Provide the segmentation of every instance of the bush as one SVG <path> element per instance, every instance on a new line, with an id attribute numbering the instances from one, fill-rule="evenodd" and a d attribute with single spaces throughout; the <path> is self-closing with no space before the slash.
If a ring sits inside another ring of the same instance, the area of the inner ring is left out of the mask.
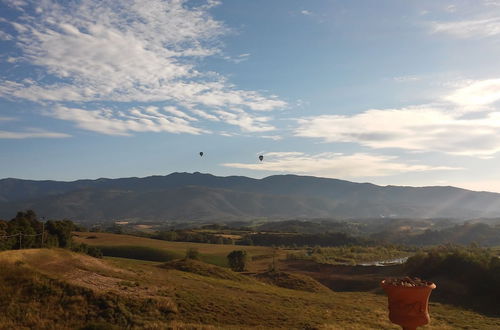
<path id="1" fill-rule="evenodd" d="M 193 248 L 188 248 L 186 252 L 186 256 L 185 257 L 186 259 L 190 259 L 199 260 L 200 254 L 198 250 L 199 249 Z"/>
<path id="2" fill-rule="evenodd" d="M 103 257 L 103 253 L 102 252 L 99 248 L 93 247 L 89 247 L 87 253 L 90 256 L 97 258 L 101 258 Z"/>
<path id="3" fill-rule="evenodd" d="M 245 270 L 246 266 L 247 256 L 247 252 L 244 250 L 235 250 L 230 253 L 229 253 L 227 257 L 230 268 L 234 271 L 240 272 Z"/>

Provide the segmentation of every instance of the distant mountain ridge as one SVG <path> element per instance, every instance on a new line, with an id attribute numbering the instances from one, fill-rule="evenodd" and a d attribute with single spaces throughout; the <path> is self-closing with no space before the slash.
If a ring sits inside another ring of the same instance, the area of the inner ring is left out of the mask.
<path id="1" fill-rule="evenodd" d="M 432 217 L 468 218 L 500 216 L 500 194 L 487 192 L 476 192 L 454 187 L 421 187 L 379 186 L 368 183 L 356 183 L 342 180 L 307 176 L 287 175 L 277 175 L 259 179 L 237 176 L 220 177 L 196 172 L 192 173 L 174 173 L 164 176 L 151 176 L 143 178 L 132 178 L 81 180 L 71 182 L 10 179 L 0 179 L 0 218 L 8 219 L 14 216 L 16 211 L 31 208 L 44 217 L 67 218 L 83 221 L 108 221 L 122 219 L 149 220 L 225 220 L 260 217 L 275 218 L 352 218 L 397 217 L 427 218 Z"/>

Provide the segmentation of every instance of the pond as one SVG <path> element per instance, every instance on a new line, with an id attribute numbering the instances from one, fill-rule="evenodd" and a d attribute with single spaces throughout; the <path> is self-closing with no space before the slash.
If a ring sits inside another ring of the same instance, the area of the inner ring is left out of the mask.
<path id="1" fill-rule="evenodd" d="M 408 257 L 401 257 L 403 258 L 398 258 L 386 260 L 382 260 L 369 262 L 358 263 L 357 265 L 362 266 L 381 266 L 379 267 L 387 266 L 391 266 L 405 263 L 408 259 Z"/>

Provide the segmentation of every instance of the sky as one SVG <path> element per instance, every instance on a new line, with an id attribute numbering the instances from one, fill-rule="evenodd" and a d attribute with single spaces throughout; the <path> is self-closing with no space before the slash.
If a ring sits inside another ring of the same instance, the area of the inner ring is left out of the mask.
<path id="1" fill-rule="evenodd" d="M 258 178 L 279 174 L 310 175 L 386 185 L 425 186 L 456 186 L 470 189 L 500 192 L 500 41 L 500 0 L 221 0 L 70 0 L 0 0 L 0 178 L 69 180 L 164 175 L 174 172 L 201 172 L 224 176 L 241 175 Z"/>

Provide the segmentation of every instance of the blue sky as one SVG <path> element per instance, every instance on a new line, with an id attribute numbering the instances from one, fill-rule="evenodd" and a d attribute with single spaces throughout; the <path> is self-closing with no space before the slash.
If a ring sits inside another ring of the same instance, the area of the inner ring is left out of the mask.
<path id="1" fill-rule="evenodd" d="M 359 0 L 276 0 L 228 1 L 138 0 L 110 1 L 0 0 L 0 177 L 66 180 L 85 178 L 142 176 L 197 171 L 223 175 L 242 175 L 257 177 L 287 173 L 328 177 L 387 185 L 451 185 L 477 190 L 500 191 L 500 65 L 500 0 L 443 1 Z"/>

